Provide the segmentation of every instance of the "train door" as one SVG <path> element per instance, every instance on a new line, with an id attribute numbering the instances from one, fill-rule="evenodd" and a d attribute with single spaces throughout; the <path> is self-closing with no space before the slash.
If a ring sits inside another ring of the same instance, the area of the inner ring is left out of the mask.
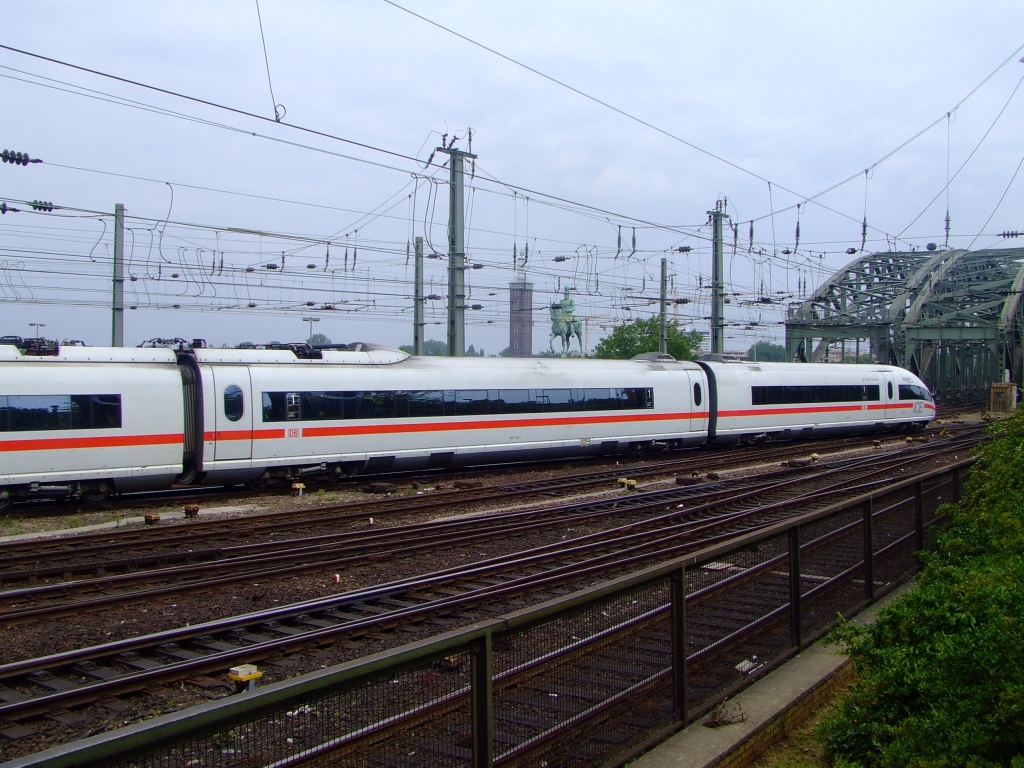
<path id="1" fill-rule="evenodd" d="M 691 402 L 689 428 L 691 432 L 705 432 L 707 428 L 707 417 L 709 405 L 707 388 L 705 378 L 700 372 L 690 371 L 688 375 L 689 381 L 689 397 Z"/>
<path id="2" fill-rule="evenodd" d="M 890 419 L 894 418 L 896 413 L 895 405 L 898 393 L 898 389 L 895 383 L 893 375 L 888 371 L 883 374 L 883 380 L 881 396 L 885 404 L 885 418 Z"/>
<path id="3" fill-rule="evenodd" d="M 214 403 L 215 411 L 215 446 L 214 459 L 218 461 L 229 460 L 252 459 L 252 439 L 254 404 L 251 400 L 251 382 L 248 368 L 243 366 L 215 366 L 213 370 L 215 387 Z"/>

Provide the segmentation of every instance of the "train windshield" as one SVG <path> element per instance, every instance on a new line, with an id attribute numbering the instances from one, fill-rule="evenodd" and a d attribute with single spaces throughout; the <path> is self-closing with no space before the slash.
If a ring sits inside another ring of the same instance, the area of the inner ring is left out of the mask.
<path id="1" fill-rule="evenodd" d="M 927 389 L 918 385 L 909 385 L 901 384 L 899 387 L 899 400 L 917 400 L 932 401 L 931 396 Z"/>

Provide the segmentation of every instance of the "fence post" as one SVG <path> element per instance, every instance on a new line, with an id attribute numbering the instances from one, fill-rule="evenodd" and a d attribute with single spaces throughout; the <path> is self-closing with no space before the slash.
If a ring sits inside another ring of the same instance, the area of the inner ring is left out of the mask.
<path id="1" fill-rule="evenodd" d="M 492 688 L 493 666 L 493 650 L 492 635 L 489 633 L 471 643 L 471 696 L 472 718 L 472 763 L 474 768 L 491 768 L 493 764 L 493 746 L 494 718 Z"/>
<path id="2" fill-rule="evenodd" d="M 673 651 L 672 667 L 673 671 L 673 696 L 675 717 L 681 723 L 686 724 L 687 708 L 687 666 L 686 661 L 687 651 L 686 616 L 686 573 L 684 567 L 672 572 L 670 582 L 671 594 Z"/>
<path id="3" fill-rule="evenodd" d="M 920 553 L 924 548 L 924 531 L 923 508 L 923 481 L 919 480 L 914 486 L 915 518 L 915 550 Z"/>
<path id="4" fill-rule="evenodd" d="M 870 601 L 874 601 L 875 596 L 873 562 L 873 504 L 870 497 L 863 505 L 864 558 L 865 597 Z"/>
<path id="5" fill-rule="evenodd" d="M 793 644 L 797 649 L 803 649 L 802 622 L 802 598 L 800 553 L 801 539 L 799 526 L 794 526 L 788 532 L 790 575 L 789 574 L 790 590 L 791 635 Z"/>

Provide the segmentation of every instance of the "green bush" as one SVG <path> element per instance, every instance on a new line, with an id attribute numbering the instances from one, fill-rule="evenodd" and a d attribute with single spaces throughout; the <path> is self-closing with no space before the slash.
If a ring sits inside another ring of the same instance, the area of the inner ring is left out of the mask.
<path id="1" fill-rule="evenodd" d="M 844 623 L 834 635 L 846 644 L 859 677 L 833 715 L 825 719 L 820 727 L 830 757 L 837 766 L 861 765 L 872 768 L 1024 766 L 1024 411 L 992 427 L 993 440 L 980 449 L 961 503 L 943 508 L 952 518 L 939 538 L 938 552 L 928 557 L 917 588 L 895 601 L 870 628 L 860 629 Z"/>

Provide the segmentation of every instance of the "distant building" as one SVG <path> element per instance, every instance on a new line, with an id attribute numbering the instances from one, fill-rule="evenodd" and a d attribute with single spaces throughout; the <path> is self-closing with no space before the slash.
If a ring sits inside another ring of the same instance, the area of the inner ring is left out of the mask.
<path id="1" fill-rule="evenodd" d="M 525 281 L 514 281 L 509 284 L 510 296 L 509 357 L 526 358 L 532 356 L 533 313 L 533 284 Z"/>

